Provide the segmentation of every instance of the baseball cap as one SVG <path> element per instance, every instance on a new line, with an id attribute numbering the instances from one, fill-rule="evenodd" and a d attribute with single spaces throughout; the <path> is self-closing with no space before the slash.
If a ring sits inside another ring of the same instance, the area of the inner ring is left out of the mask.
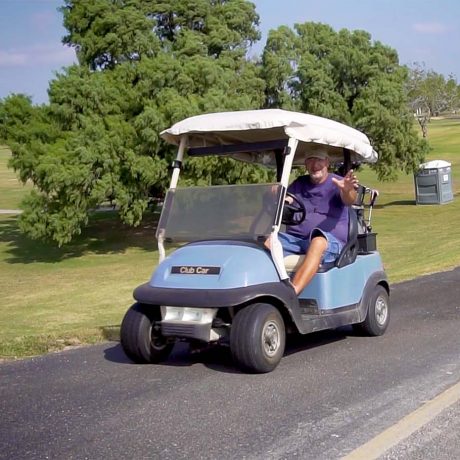
<path id="1" fill-rule="evenodd" d="M 305 156 L 305 160 L 311 158 L 316 158 L 324 160 L 329 159 L 329 157 L 328 152 L 324 149 L 314 149 L 316 150 L 311 150 L 307 152 Z"/>

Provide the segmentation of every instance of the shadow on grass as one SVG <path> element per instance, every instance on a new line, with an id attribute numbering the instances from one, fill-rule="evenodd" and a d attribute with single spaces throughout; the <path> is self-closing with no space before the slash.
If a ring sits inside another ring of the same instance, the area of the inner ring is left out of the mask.
<path id="1" fill-rule="evenodd" d="M 137 227 L 130 227 L 120 222 L 115 212 L 92 214 L 88 226 L 70 243 L 60 248 L 55 244 L 38 241 L 30 239 L 20 232 L 16 216 L 0 219 L 0 243 L 6 243 L 5 256 L 4 260 L 8 263 L 31 263 L 38 262 L 53 263 L 72 258 L 79 257 L 87 253 L 100 254 L 112 254 L 123 253 L 129 248 L 138 248 L 148 251 L 153 251 L 157 248 L 155 236 L 158 215 L 152 213 L 146 214 L 141 224 Z"/>
<path id="2" fill-rule="evenodd" d="M 397 200 L 399 201 L 394 201 L 382 204 L 378 204 L 374 206 L 374 209 L 383 209 L 390 206 L 415 206 L 417 201 L 413 200 Z"/>

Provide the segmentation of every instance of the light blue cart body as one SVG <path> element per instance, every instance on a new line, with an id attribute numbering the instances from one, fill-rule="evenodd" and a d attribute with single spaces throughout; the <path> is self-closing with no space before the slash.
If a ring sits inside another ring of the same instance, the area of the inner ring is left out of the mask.
<path id="1" fill-rule="evenodd" d="M 186 306 L 196 308 L 234 308 L 251 302 L 264 301 L 273 303 L 287 312 L 298 332 L 305 333 L 337 326 L 362 322 L 366 316 L 368 299 L 375 286 L 380 284 L 389 292 L 389 287 L 379 253 L 375 251 L 364 255 L 358 255 L 354 262 L 341 268 L 333 267 L 325 271 L 320 270 L 299 296 L 286 296 L 286 290 L 290 288 L 280 278 L 269 252 L 259 244 L 233 241 L 207 241 L 188 244 L 176 250 L 159 264 L 148 283 L 136 295 L 137 300 L 148 304 L 161 305 Z M 206 273 L 209 267 L 219 270 L 217 274 Z M 281 287 L 278 293 L 277 286 Z"/>

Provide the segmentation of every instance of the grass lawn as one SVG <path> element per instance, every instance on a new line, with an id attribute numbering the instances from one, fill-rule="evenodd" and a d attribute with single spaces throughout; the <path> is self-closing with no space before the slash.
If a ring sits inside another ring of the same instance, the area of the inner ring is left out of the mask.
<path id="1" fill-rule="evenodd" d="M 441 205 L 415 205 L 414 175 L 401 174 L 396 183 L 379 183 L 372 171 L 364 170 L 359 175 L 361 183 L 379 190 L 380 195 L 373 213 L 373 228 L 378 234 L 378 246 L 391 282 L 396 282 L 455 267 L 460 264 L 460 175 L 460 118 L 455 119 L 432 120 L 429 126 L 428 137 L 432 149 L 426 160 L 444 160 L 452 163 L 452 180 L 454 201 Z"/>
<path id="2" fill-rule="evenodd" d="M 147 219 L 142 227 L 134 229 L 120 225 L 114 216 L 104 214 L 93 219 L 85 233 L 71 245 L 62 249 L 28 240 L 18 232 L 15 217 L 0 217 L 0 258 L 1 262 L 0 283 L 2 298 L 0 305 L 0 357 L 21 356 L 39 353 L 85 342 L 93 342 L 116 337 L 122 317 L 132 300 L 132 291 L 135 286 L 146 281 L 157 261 L 153 219 Z"/>
<path id="3" fill-rule="evenodd" d="M 0 145 L 0 209 L 9 209 L 13 210 L 18 208 L 21 200 L 25 193 L 26 193 L 31 189 L 31 185 L 22 185 L 17 179 L 13 171 L 7 168 L 7 163 L 10 156 L 10 150 L 5 146 Z"/>
<path id="4" fill-rule="evenodd" d="M 148 279 L 158 259 L 155 236 L 155 218 L 149 215 L 138 229 L 121 225 L 113 214 L 101 213 L 93 216 L 89 226 L 76 241 L 62 249 L 29 240 L 18 232 L 15 215 L 0 215 L 0 288 L 2 295 L 0 303 L 0 358 L 23 357 L 60 349 L 68 345 L 91 343 L 117 337 L 119 325 L 127 307 L 132 303 L 132 289 Z M 442 205 L 415 205 L 414 176 L 401 174 L 396 183 L 379 183 L 371 170 L 365 169 L 358 174 L 362 184 L 379 189 L 380 195 L 373 213 L 373 228 L 378 234 L 377 243 L 391 282 L 397 282 L 425 274 L 460 266 L 460 138 L 460 120 L 432 120 L 429 129 L 429 141 L 433 149 L 427 160 L 442 159 L 452 163 L 454 202 Z M 0 146 L 0 208 L 14 209 L 19 207 L 20 200 L 30 187 L 19 184 L 12 171 L 5 168 L 10 152 Z"/>

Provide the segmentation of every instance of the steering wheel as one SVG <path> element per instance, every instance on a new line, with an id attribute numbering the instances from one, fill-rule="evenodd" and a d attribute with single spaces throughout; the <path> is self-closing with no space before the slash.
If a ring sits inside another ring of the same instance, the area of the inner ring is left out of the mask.
<path id="1" fill-rule="evenodd" d="M 282 224 L 287 225 L 297 225 L 301 223 L 305 220 L 306 214 L 306 210 L 304 205 L 296 196 L 291 193 L 287 192 L 285 197 L 289 197 L 293 200 L 292 204 L 285 201 L 283 209 Z"/>

